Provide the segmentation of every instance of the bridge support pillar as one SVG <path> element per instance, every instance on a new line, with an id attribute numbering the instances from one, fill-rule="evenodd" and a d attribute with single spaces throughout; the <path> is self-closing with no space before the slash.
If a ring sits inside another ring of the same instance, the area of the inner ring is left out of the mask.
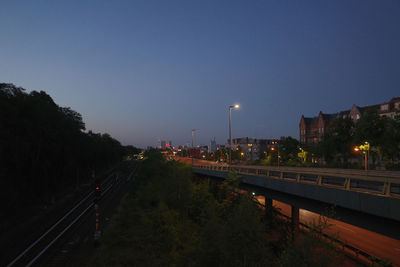
<path id="1" fill-rule="evenodd" d="M 386 183 L 385 184 L 384 189 L 384 193 L 386 196 L 390 196 L 391 194 L 391 184 L 392 183 L 388 182 Z"/>
<path id="2" fill-rule="evenodd" d="M 273 202 L 271 197 L 266 194 L 265 195 L 265 215 L 270 218 L 271 217 L 272 217 L 273 206 Z"/>
<path id="3" fill-rule="evenodd" d="M 294 206 L 291 206 L 291 217 L 292 235 L 292 239 L 295 240 L 298 234 L 299 230 L 299 208 Z"/>

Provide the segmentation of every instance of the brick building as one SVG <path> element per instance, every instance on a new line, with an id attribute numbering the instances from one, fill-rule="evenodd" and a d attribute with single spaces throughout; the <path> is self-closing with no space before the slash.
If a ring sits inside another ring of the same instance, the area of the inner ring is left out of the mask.
<path id="1" fill-rule="evenodd" d="M 325 114 L 320 111 L 317 117 L 305 117 L 302 115 L 299 125 L 300 139 L 300 143 L 305 145 L 309 145 L 317 143 L 321 140 L 327 128 L 332 121 L 337 118 L 345 118 L 349 117 L 355 122 L 361 118 L 364 113 L 367 109 L 376 109 L 379 115 L 391 118 L 394 118 L 396 111 L 400 109 L 400 97 L 396 97 L 387 102 L 381 104 L 369 106 L 359 107 L 354 104 L 350 110 L 341 111 L 337 113 L 329 114 Z"/>

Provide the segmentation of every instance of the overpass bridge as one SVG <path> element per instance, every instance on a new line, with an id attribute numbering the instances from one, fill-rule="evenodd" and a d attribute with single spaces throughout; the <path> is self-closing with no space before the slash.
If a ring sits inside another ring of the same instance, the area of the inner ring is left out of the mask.
<path id="1" fill-rule="evenodd" d="M 276 191 L 345 208 L 352 210 L 397 221 L 400 222 L 400 172 L 380 171 L 372 171 L 341 169 L 313 168 L 285 167 L 259 166 L 235 165 L 231 166 L 211 165 L 193 165 L 193 170 L 195 173 L 222 178 L 226 178 L 229 171 L 234 170 L 242 177 L 242 182 L 251 185 Z M 295 215 L 297 210 L 293 210 Z"/>
<path id="2" fill-rule="evenodd" d="M 293 237 L 299 230 L 300 225 L 311 223 L 314 219 L 318 219 L 318 214 L 333 216 L 328 222 L 330 226 L 326 234 L 331 235 L 339 240 L 339 246 L 345 244 L 349 254 L 369 264 L 373 263 L 371 259 L 391 259 L 394 266 L 400 266 L 400 172 L 351 170 L 340 169 L 308 168 L 261 166 L 233 165 L 230 167 L 226 165 L 210 165 L 210 163 L 197 161 L 192 167 L 194 173 L 222 179 L 227 178 L 229 171 L 234 170 L 241 176 L 242 183 L 241 188 L 265 197 L 265 211 L 270 214 L 273 204 L 286 216 L 291 217 Z M 326 206 L 335 205 L 334 214 L 327 214 Z"/>

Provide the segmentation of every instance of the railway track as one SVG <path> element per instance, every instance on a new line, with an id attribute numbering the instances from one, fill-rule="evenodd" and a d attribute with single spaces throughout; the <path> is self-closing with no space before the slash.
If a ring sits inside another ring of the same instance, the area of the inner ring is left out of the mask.
<path id="1" fill-rule="evenodd" d="M 79 231 L 80 226 L 86 225 L 82 228 L 87 241 L 94 245 L 94 239 L 95 217 L 94 190 L 91 190 L 71 208 L 49 228 L 38 237 L 28 246 L 17 254 L 13 258 L 6 266 L 8 267 L 15 266 L 33 266 L 37 265 L 54 266 L 58 266 L 60 262 L 58 258 L 55 247 L 61 248 L 68 245 L 68 241 L 74 231 Z M 128 174 L 117 179 L 117 172 L 114 170 L 105 178 L 101 184 L 102 191 L 100 199 L 98 203 L 99 206 L 107 206 L 107 202 L 111 202 L 111 195 L 115 188 L 124 188 L 124 185 L 130 181 L 137 168 L 137 163 Z"/>

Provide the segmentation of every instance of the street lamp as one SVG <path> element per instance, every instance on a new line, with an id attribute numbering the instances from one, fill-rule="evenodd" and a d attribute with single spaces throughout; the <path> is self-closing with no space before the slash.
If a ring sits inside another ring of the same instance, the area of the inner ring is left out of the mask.
<path id="1" fill-rule="evenodd" d="M 193 161 L 194 161 L 193 157 L 194 151 L 194 132 L 199 129 L 192 129 L 192 154 L 191 152 L 192 156 L 191 154 L 192 160 L 192 167 L 193 165 Z"/>
<path id="2" fill-rule="evenodd" d="M 229 164 L 230 166 L 232 161 L 231 159 L 231 155 L 232 155 L 231 151 L 232 147 L 232 143 L 231 128 L 231 112 L 232 108 L 237 109 L 240 107 L 239 104 L 237 104 L 229 106 L 229 138 L 230 142 L 229 153 Z"/>

